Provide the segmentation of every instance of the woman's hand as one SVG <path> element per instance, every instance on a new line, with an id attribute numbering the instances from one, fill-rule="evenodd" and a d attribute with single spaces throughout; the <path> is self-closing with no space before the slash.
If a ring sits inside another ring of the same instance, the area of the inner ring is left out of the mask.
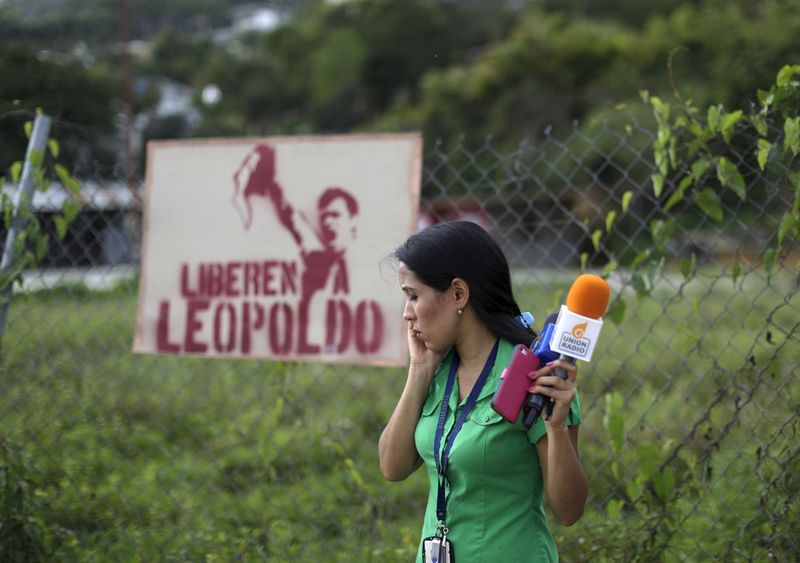
<path id="1" fill-rule="evenodd" d="M 559 427 L 565 426 L 570 409 L 571 403 L 576 394 L 576 365 L 566 360 L 556 360 L 528 375 L 532 380 L 532 384 L 528 390 L 533 393 L 537 393 L 555 400 L 552 414 L 547 421 L 548 426 Z M 555 368 L 562 368 L 567 374 L 566 381 L 555 375 Z"/>
<path id="2" fill-rule="evenodd" d="M 408 340 L 410 356 L 409 370 L 405 388 L 391 417 L 379 440 L 379 461 L 381 470 L 385 478 L 394 481 L 404 479 L 422 465 L 422 460 L 416 448 L 414 433 L 436 369 L 444 354 L 430 350 L 409 321 L 408 326 Z"/>
<path id="3" fill-rule="evenodd" d="M 444 353 L 432 351 L 428 348 L 423 340 L 418 336 L 418 332 L 412 328 L 412 322 L 408 321 L 408 341 L 411 367 L 429 375 L 432 377 L 435 370 L 443 358 Z"/>

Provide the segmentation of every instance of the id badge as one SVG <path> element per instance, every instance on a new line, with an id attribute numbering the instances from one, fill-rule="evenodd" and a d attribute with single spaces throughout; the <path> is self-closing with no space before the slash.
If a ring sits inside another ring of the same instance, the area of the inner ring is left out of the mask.
<path id="1" fill-rule="evenodd" d="M 432 536 L 423 540 L 422 545 L 422 553 L 424 563 L 455 563 L 454 552 L 452 543 L 446 537 Z"/>

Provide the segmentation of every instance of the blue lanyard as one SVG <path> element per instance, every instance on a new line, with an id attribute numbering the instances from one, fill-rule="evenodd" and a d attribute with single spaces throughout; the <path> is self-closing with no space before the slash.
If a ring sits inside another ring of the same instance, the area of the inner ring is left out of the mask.
<path id="1" fill-rule="evenodd" d="M 450 396 L 453 388 L 460 359 L 456 351 L 454 350 L 450 370 L 446 384 L 434 440 L 434 455 L 438 476 L 437 517 L 440 522 L 445 522 L 446 512 L 446 504 L 445 481 L 450 450 L 460 429 L 471 411 L 494 365 L 498 349 L 499 339 L 494 345 L 480 375 L 472 389 L 460 414 L 452 429 L 441 454 L 441 462 L 439 455 L 447 413 Z"/>

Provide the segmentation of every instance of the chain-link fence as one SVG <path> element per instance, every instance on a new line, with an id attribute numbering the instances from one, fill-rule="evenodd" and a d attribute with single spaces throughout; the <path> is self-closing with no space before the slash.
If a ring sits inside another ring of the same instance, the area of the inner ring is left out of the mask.
<path id="1" fill-rule="evenodd" d="M 795 560 L 800 552 L 800 447 L 797 438 L 800 305 L 797 244 L 790 241 L 769 276 L 761 260 L 794 196 L 779 174 L 750 168 L 747 200 L 723 198 L 724 220 L 712 220 L 689 203 L 673 209 L 663 260 L 638 259 L 658 244 L 666 215 L 650 184 L 652 132 L 634 123 L 621 130 L 602 124 L 557 136 L 551 133 L 513 148 L 462 143 L 428 145 L 425 156 L 420 225 L 463 217 L 485 225 L 508 253 L 519 303 L 542 319 L 557 308 L 580 269 L 608 274 L 613 298 L 596 358 L 578 370 L 582 406 L 581 455 L 590 483 L 590 501 L 582 520 L 570 529 L 551 524 L 564 560 Z M 130 351 L 135 321 L 137 221 L 135 201 L 98 186 L 62 245 L 52 247 L 47 268 L 26 274 L 24 290 L 16 292 L 2 344 L 0 415 L 0 482 L 5 488 L 0 526 L 5 552 L 32 559 L 129 560 L 409 561 L 415 555 L 428 484 L 421 471 L 402 483 L 385 483 L 377 469 L 377 439 L 403 387 L 406 370 L 132 355 Z M 754 158 L 745 144 L 736 161 L 744 166 Z"/>

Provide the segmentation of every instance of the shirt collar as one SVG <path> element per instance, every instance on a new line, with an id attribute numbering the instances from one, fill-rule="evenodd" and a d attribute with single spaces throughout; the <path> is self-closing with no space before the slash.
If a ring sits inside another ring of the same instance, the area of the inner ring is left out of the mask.
<path id="1" fill-rule="evenodd" d="M 499 345 L 496 359 L 491 373 L 479 395 L 477 400 L 479 401 L 494 394 L 499 385 L 501 374 L 510 361 L 515 345 L 511 342 L 501 338 Z M 454 348 L 451 348 L 445 355 L 435 375 L 433 386 L 433 391 L 439 398 L 443 395 L 450 367 L 452 361 Z M 459 405 L 457 386 L 450 398 L 450 407 L 453 409 Z"/>

